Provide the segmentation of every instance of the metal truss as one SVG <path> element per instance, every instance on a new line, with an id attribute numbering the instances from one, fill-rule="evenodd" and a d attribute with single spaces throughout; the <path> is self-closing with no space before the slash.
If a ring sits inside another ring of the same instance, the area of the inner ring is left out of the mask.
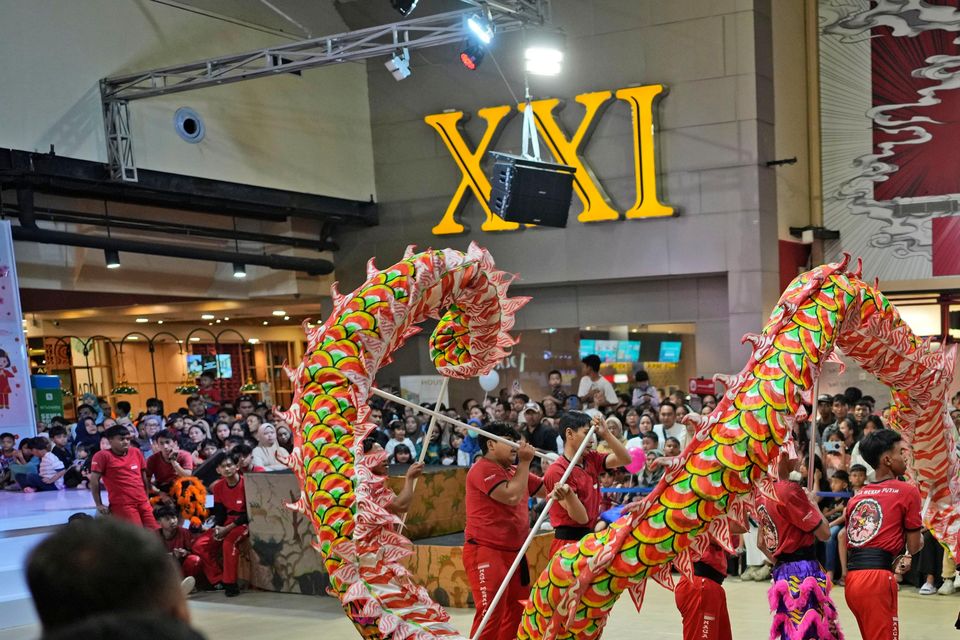
<path id="1" fill-rule="evenodd" d="M 138 182 L 137 170 L 134 159 L 131 135 L 130 130 L 128 100 L 110 100 L 102 102 L 107 149 L 108 162 L 111 179 L 118 181 Z M 101 92 L 103 87 L 101 82 Z"/>
<path id="2" fill-rule="evenodd" d="M 527 26 L 541 26 L 549 22 L 550 0 L 463 0 L 476 8 L 443 13 L 329 36 L 319 37 L 243 53 L 105 78 L 100 82 L 110 170 L 114 180 L 138 181 L 130 136 L 128 101 L 204 88 L 353 61 L 395 54 L 399 48 L 418 49 L 459 42 L 468 35 L 465 19 L 481 8 L 494 23 L 498 33 L 518 30 Z"/>

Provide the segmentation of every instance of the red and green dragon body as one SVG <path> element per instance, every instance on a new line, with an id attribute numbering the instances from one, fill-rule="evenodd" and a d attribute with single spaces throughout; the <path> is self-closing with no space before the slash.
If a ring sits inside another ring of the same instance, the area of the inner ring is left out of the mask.
<path id="1" fill-rule="evenodd" d="M 839 350 L 893 389 L 892 424 L 912 447 L 911 473 L 925 500 L 924 522 L 944 545 L 957 552 L 960 515 L 955 507 L 960 491 L 953 425 L 946 413 L 947 390 L 953 376 L 954 346 L 938 350 L 914 336 L 884 295 L 847 269 L 847 259 L 800 274 L 787 288 L 761 334 L 746 336 L 752 345 L 752 356 L 738 376 L 721 377 L 727 391 L 709 416 L 695 416 L 695 435 L 652 493 L 631 504 L 616 523 L 555 555 L 534 586 L 517 637 L 597 639 L 617 598 L 628 590 L 639 608 L 648 577 L 672 587 L 671 564 L 687 574 L 711 539 L 730 548 L 729 522 L 744 523 L 755 493 L 772 494 L 768 468 L 791 436 L 824 363 Z M 302 498 L 293 506 L 310 516 L 334 592 L 363 636 L 383 639 L 460 637 L 443 610 L 413 581 L 401 561 L 410 551 L 409 542 L 392 530 L 396 520 L 372 499 L 379 482 L 363 462 L 361 441 L 375 426 L 366 421 L 368 397 L 377 371 L 427 317 L 441 320 L 430 339 L 432 356 L 441 374 L 464 379 L 488 372 L 516 342 L 509 335 L 515 312 L 528 300 L 506 297 L 512 277 L 496 269 L 489 253 L 473 244 L 467 253 L 450 250 L 409 253 L 402 262 L 381 272 L 369 264 L 367 282 L 347 297 L 334 292 L 334 311 L 323 325 L 309 331 L 309 350 L 294 375 L 297 396 L 286 418 L 297 427 L 293 466 L 303 485 Z"/>

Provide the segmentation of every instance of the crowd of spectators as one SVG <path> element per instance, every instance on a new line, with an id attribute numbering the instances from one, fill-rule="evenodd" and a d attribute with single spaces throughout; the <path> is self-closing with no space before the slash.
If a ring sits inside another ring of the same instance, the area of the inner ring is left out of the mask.
<path id="1" fill-rule="evenodd" d="M 239 546 L 247 535 L 243 473 L 287 470 L 287 459 L 293 448 L 292 429 L 264 403 L 244 394 L 232 402 L 215 402 L 207 394 L 186 397 L 186 406 L 166 415 L 160 399 L 148 398 L 145 412 L 133 417 L 130 403 L 121 400 L 112 406 L 102 398 L 86 397 L 77 408 L 75 423 L 58 416 L 39 426 L 38 436 L 18 441 L 12 433 L 0 433 L 0 487 L 7 491 L 38 492 L 73 490 L 91 491 L 99 513 L 155 530 L 181 568 L 186 585 L 224 590 L 229 597 L 239 594 L 236 571 Z M 195 488 L 213 497 L 206 521 L 191 522 L 174 490 L 189 491 Z"/>

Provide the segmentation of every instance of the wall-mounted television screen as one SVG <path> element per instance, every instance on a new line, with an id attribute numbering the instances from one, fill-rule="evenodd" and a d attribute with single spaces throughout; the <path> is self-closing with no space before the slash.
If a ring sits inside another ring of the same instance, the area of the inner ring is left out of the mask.
<path id="1" fill-rule="evenodd" d="M 223 378 L 233 378 L 231 355 L 227 354 L 191 354 L 187 356 L 187 371 L 190 378 L 197 378 L 205 371 L 213 371 L 214 375 Z"/>
<path id="2" fill-rule="evenodd" d="M 639 361 L 641 341 L 617 340 L 580 339 L 580 358 L 593 354 L 598 355 L 602 362 L 635 362 Z"/>
<path id="3" fill-rule="evenodd" d="M 682 342 L 678 341 L 661 341 L 660 343 L 659 362 L 670 363 L 679 363 L 681 355 Z"/>

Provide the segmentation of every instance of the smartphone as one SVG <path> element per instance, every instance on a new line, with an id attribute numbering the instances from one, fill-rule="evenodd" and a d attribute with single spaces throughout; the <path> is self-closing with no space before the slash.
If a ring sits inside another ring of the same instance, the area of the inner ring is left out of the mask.
<path id="1" fill-rule="evenodd" d="M 830 452 L 840 452 L 843 443 L 835 441 L 829 441 L 824 443 L 823 447 L 825 451 Z"/>

